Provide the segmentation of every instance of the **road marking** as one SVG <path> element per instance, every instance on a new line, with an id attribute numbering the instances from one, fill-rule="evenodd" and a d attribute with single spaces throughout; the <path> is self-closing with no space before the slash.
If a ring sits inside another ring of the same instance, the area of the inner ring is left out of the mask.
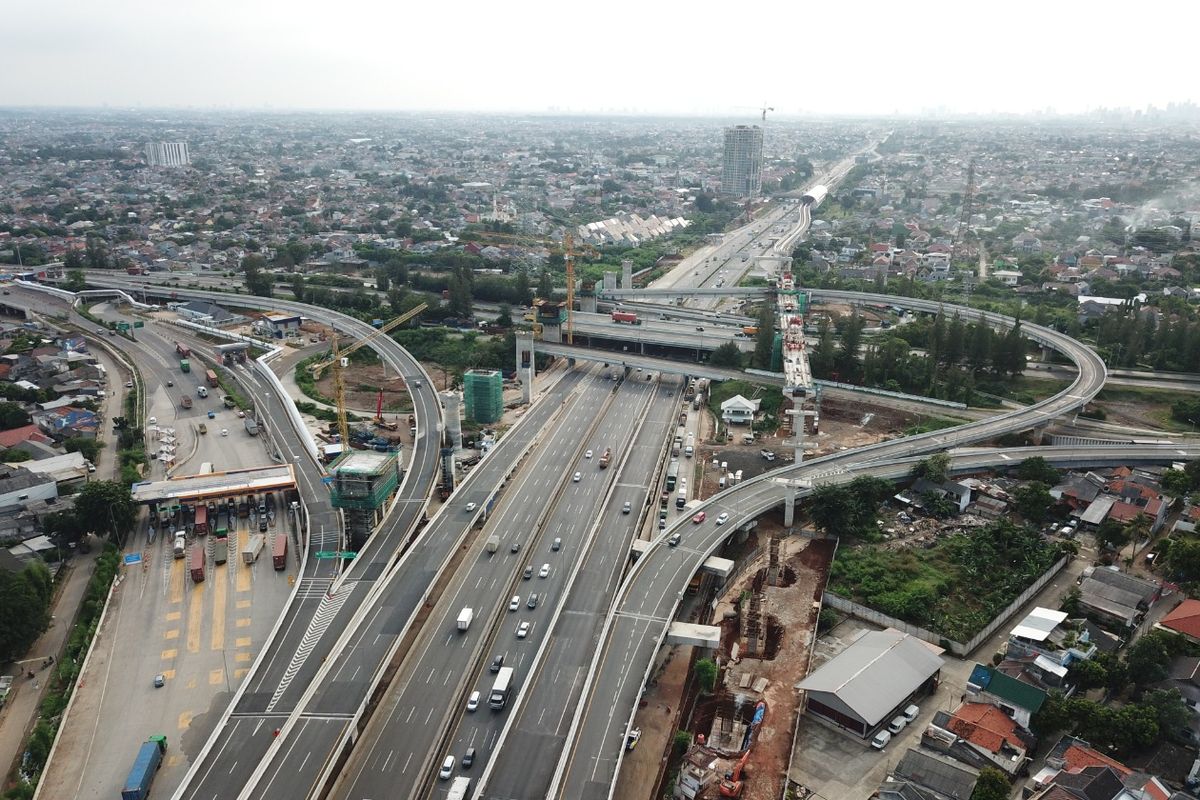
<path id="1" fill-rule="evenodd" d="M 209 685 L 219 685 L 224 682 L 224 677 L 225 673 L 223 668 L 218 668 L 209 671 Z"/>
<path id="2" fill-rule="evenodd" d="M 235 646 L 240 648 L 243 647 L 247 647 L 251 646 L 252 642 L 251 637 L 237 637 L 235 640 Z"/>
<path id="3" fill-rule="evenodd" d="M 165 680 L 171 680 L 175 677 L 176 671 L 173 669 L 167 669 L 163 670 L 161 674 L 163 674 Z"/>
<path id="4" fill-rule="evenodd" d="M 186 647 L 188 652 L 195 653 L 200 651 L 201 628 L 203 613 L 204 583 L 193 584 L 189 599 Z"/>
<path id="5" fill-rule="evenodd" d="M 250 608 L 253 603 L 249 600 L 236 600 L 236 608 L 241 609 Z"/>
<path id="6" fill-rule="evenodd" d="M 251 569 L 252 565 L 243 564 L 239 560 L 235 560 L 236 582 L 236 591 L 240 593 L 249 591 L 251 587 Z"/>
<path id="7" fill-rule="evenodd" d="M 254 655 L 253 653 L 237 653 L 234 660 L 240 663 L 244 663 L 252 660 Z"/>
<path id="8" fill-rule="evenodd" d="M 227 590 L 227 585 L 226 581 L 218 579 L 214 581 L 212 627 L 210 641 L 210 650 L 215 651 L 222 651 L 225 647 L 225 633 Z"/>
<path id="9" fill-rule="evenodd" d="M 190 725 L 191 721 L 194 717 L 194 713 L 190 711 L 183 711 L 178 718 L 178 729 L 181 731 L 186 730 Z"/>
<path id="10" fill-rule="evenodd" d="M 266 711 L 272 711 L 295 676 L 342 606 L 353 592 L 356 582 L 346 582 L 335 596 L 323 595 L 321 602 L 289 664 L 279 685 L 276 689 Z"/>
<path id="11" fill-rule="evenodd" d="M 251 623 L 251 618 L 238 618 L 235 623 L 236 627 L 241 628 L 248 627 Z"/>
<path id="12" fill-rule="evenodd" d="M 182 616 L 182 612 L 178 611 L 174 611 L 166 613 L 165 618 L 168 621 L 176 621 L 180 620 Z"/>
<path id="13" fill-rule="evenodd" d="M 164 639 L 172 640 L 178 638 L 180 633 L 179 629 L 172 629 L 164 632 Z"/>
<path id="14" fill-rule="evenodd" d="M 169 601 L 172 603 L 182 603 L 184 591 L 184 572 L 182 559 L 172 559 L 170 571 L 169 594 Z"/>

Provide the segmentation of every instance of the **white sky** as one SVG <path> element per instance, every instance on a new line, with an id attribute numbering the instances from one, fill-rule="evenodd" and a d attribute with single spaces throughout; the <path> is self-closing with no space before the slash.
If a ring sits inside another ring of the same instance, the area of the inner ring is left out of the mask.
<path id="1" fill-rule="evenodd" d="M 885 114 L 943 107 L 956 112 L 1022 112 L 1052 108 L 1060 112 L 1200 100 L 1200 71 L 1192 59 L 1200 7 L 1194 0 L 1115 2 L 1111 0 L 1010 0 L 984 3 L 977 0 L 849 0 L 681 1 L 455 0 L 103 0 L 10 0 L 4 8 L 0 105 L 484 110 L 723 114 L 750 114 L 764 99 L 781 114 Z"/>

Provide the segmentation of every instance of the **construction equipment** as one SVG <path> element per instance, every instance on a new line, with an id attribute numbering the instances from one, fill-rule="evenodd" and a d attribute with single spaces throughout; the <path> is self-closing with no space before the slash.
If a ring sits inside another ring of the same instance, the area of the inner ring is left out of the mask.
<path id="1" fill-rule="evenodd" d="M 345 388 L 343 370 L 349 363 L 348 357 L 357 350 L 369 344 L 379 337 L 385 335 L 395 328 L 415 317 L 428 307 L 423 303 L 384 324 L 366 336 L 359 339 L 344 350 L 340 350 L 337 335 L 333 336 L 331 341 L 332 357 L 309 368 L 314 380 L 318 380 L 325 369 L 334 366 L 335 399 L 337 411 L 340 440 L 343 445 L 348 445 L 350 440 L 346 415 Z"/>
<path id="2" fill-rule="evenodd" d="M 722 797 L 736 798 L 741 796 L 744 784 L 741 778 L 746 763 L 750 755 L 750 751 L 748 749 L 737 763 L 732 771 L 723 778 L 720 783 L 719 790 Z"/>
<path id="3" fill-rule="evenodd" d="M 951 247 L 951 260 L 960 254 L 960 250 L 965 250 L 966 248 L 973 202 L 976 190 L 975 177 L 976 160 L 972 159 L 968 164 L 965 190 L 963 196 L 960 218 Z"/>

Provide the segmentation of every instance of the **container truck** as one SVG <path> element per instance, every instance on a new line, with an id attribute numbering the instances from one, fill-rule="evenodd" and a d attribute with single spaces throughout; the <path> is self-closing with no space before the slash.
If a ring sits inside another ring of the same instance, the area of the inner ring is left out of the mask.
<path id="1" fill-rule="evenodd" d="M 176 342 L 175 345 L 177 354 L 182 358 L 190 358 L 191 352 L 189 347 L 178 342 Z"/>
<path id="2" fill-rule="evenodd" d="M 203 504 L 197 504 L 195 509 L 194 520 L 194 531 L 196 535 L 200 536 L 208 534 L 208 516 L 207 507 Z"/>
<path id="3" fill-rule="evenodd" d="M 599 460 L 599 469 L 605 469 L 608 467 L 611 460 L 612 454 L 611 448 L 606 448 Z"/>
<path id="4" fill-rule="evenodd" d="M 758 332 L 758 328 L 755 326 L 744 326 L 742 329 L 742 333 L 747 336 L 755 336 Z"/>
<path id="5" fill-rule="evenodd" d="M 264 546 L 265 541 L 263 534 L 252 534 L 248 539 L 241 552 L 242 560 L 244 564 L 253 564 L 257 559 L 259 554 Z"/>
<path id="6" fill-rule="evenodd" d="M 287 544 L 288 540 L 286 534 L 279 534 L 274 537 L 272 562 L 275 570 L 282 570 L 286 569 L 287 563 Z"/>
<path id="7" fill-rule="evenodd" d="M 177 531 L 175 535 L 173 549 L 173 555 L 175 559 L 183 558 L 186 554 L 186 537 L 184 531 Z"/>
<path id="8" fill-rule="evenodd" d="M 513 668 L 509 667 L 502 667 L 498 673 L 489 696 L 489 707 L 494 710 L 499 711 L 505 708 L 510 693 L 513 675 Z"/>
<path id="9" fill-rule="evenodd" d="M 244 420 L 245 429 L 249 435 L 254 436 L 258 435 L 259 429 L 255 420 L 247 416 Z"/>
<path id="10" fill-rule="evenodd" d="M 489 554 L 494 554 L 499 548 L 500 539 L 498 534 L 492 534 L 488 539 L 486 543 L 486 549 Z"/>
<path id="11" fill-rule="evenodd" d="M 220 536 L 214 539 L 214 563 L 219 565 L 227 562 L 227 551 L 228 553 L 227 538 L 224 536 Z"/>
<path id="12" fill-rule="evenodd" d="M 192 546 L 189 557 L 189 565 L 191 578 L 195 584 L 205 581 L 205 554 L 204 545 L 197 543 Z"/>
<path id="13" fill-rule="evenodd" d="M 184 373 L 190 373 L 190 363 L 188 359 L 184 358 L 179 361 L 180 370 Z"/>
<path id="14" fill-rule="evenodd" d="M 214 370 L 208 369 L 205 374 L 206 383 L 211 387 L 216 388 L 219 384 L 217 376 Z"/>
<path id="15" fill-rule="evenodd" d="M 165 736 L 154 736 L 140 746 L 131 769 L 125 781 L 122 791 L 122 800 L 144 800 L 149 796 L 150 788 L 157 771 L 161 765 L 162 759 L 167 747 Z"/>
<path id="16" fill-rule="evenodd" d="M 636 313 L 621 311 L 613 311 L 611 314 L 611 318 L 614 323 L 621 323 L 637 325 L 641 324 Z"/>
<path id="17" fill-rule="evenodd" d="M 473 619 L 473 609 L 468 607 L 462 609 L 457 619 L 457 629 L 460 631 L 467 631 Z"/>
<path id="18" fill-rule="evenodd" d="M 193 406 L 193 401 L 190 395 L 182 395 L 180 401 L 181 407 L 184 409 L 191 409 Z"/>

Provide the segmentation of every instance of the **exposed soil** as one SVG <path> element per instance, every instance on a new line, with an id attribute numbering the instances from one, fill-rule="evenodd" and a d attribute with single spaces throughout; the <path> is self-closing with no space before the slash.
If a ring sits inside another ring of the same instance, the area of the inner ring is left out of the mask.
<path id="1" fill-rule="evenodd" d="M 404 380 L 382 364 L 364 365 L 351 363 L 343 372 L 346 391 L 347 408 L 374 411 L 377 405 L 379 388 L 383 390 L 383 406 L 385 414 L 409 414 L 412 410 L 412 403 Z M 331 398 L 335 396 L 333 369 L 328 369 L 317 383 L 317 389 L 323 396 Z"/>

